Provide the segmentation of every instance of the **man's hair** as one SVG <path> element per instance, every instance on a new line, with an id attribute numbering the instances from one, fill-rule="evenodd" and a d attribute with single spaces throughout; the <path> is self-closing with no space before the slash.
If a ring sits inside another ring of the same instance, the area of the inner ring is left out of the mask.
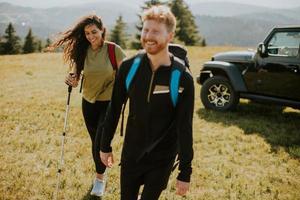
<path id="1" fill-rule="evenodd" d="M 171 11 L 169 7 L 161 5 L 157 5 L 159 6 L 153 6 L 146 10 L 144 12 L 142 16 L 142 22 L 144 22 L 147 20 L 154 20 L 161 23 L 165 24 L 168 32 L 175 32 L 176 24 L 176 19 L 174 15 Z"/>

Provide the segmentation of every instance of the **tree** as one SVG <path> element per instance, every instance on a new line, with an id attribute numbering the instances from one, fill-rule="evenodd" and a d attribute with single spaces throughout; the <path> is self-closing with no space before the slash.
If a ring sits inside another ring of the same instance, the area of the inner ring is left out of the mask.
<path id="1" fill-rule="evenodd" d="M 47 38 L 46 41 L 46 43 L 43 50 L 45 52 L 54 52 L 55 50 L 58 51 L 58 49 L 53 50 L 55 49 L 52 47 L 51 46 L 52 42 L 50 38 Z"/>
<path id="2" fill-rule="evenodd" d="M 14 28 L 12 24 L 13 23 L 9 23 L 9 24 L 5 31 L 5 35 L 1 38 L 0 47 L 0 54 L 18 54 L 20 51 L 21 47 L 20 42 L 20 38 L 14 33 L 16 33 Z"/>
<path id="3" fill-rule="evenodd" d="M 189 9 L 188 5 L 183 1 L 185 0 L 172 0 L 169 6 L 170 6 L 171 10 L 176 17 L 177 21 L 177 28 L 175 32 L 175 37 L 180 41 L 184 42 L 185 45 L 199 45 L 201 40 L 201 38 L 198 32 L 197 27 L 195 23 L 195 17 L 194 17 Z"/>
<path id="4" fill-rule="evenodd" d="M 50 39 L 51 38 L 47 38 L 46 42 L 45 47 L 46 48 L 50 46 L 52 42 Z"/>
<path id="5" fill-rule="evenodd" d="M 35 50 L 35 45 L 36 45 L 34 41 L 34 38 L 32 34 L 32 29 L 30 28 L 26 37 L 25 38 L 25 42 L 23 48 L 23 53 L 33 53 Z"/>
<path id="6" fill-rule="evenodd" d="M 42 52 L 43 48 L 42 45 L 42 41 L 41 40 L 37 40 L 36 44 L 36 48 L 38 52 Z"/>
<path id="7" fill-rule="evenodd" d="M 112 30 L 110 36 L 110 41 L 114 42 L 119 45 L 123 48 L 125 49 L 126 47 L 126 36 L 125 29 L 126 25 L 123 21 L 123 19 L 121 15 L 120 15 L 116 21 L 116 24 Z"/>
<path id="8" fill-rule="evenodd" d="M 141 33 L 143 25 L 142 22 L 142 17 L 139 13 L 138 15 L 139 19 L 140 20 L 138 24 L 137 23 L 136 28 L 138 32 L 136 33 L 134 41 L 131 43 L 131 47 L 134 49 L 141 49 L 142 47 L 140 41 Z M 161 0 L 149 0 L 147 1 L 146 1 L 144 6 L 141 7 L 142 11 L 142 12 L 147 9 L 154 5 L 161 5 L 166 3 L 162 3 Z"/>
<path id="9" fill-rule="evenodd" d="M 206 42 L 205 38 L 202 38 L 201 45 L 203 47 L 205 47 L 207 45 Z"/>

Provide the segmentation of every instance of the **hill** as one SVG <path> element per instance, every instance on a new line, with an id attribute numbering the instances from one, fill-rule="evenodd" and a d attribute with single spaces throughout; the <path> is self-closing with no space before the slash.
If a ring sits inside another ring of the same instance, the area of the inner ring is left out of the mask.
<path id="1" fill-rule="evenodd" d="M 299 17 L 300 8 L 286 9 L 273 9 L 264 7 L 254 6 L 243 4 L 215 2 L 213 3 L 193 3 L 190 7 L 193 13 L 196 17 L 196 23 L 200 32 L 206 39 L 207 45 L 221 45 L 226 44 L 242 46 L 256 46 L 264 37 L 271 28 L 276 25 L 300 24 L 300 15 Z M 80 17 L 91 13 L 95 13 L 101 15 L 106 26 L 110 29 L 114 24 L 117 18 L 120 13 L 127 24 L 127 33 L 132 35 L 136 32 L 135 25 L 138 20 L 137 13 L 140 13 L 140 5 L 136 1 L 126 1 L 119 0 L 117 1 L 108 1 L 104 3 L 84 3 L 72 6 L 50 8 L 46 9 L 42 8 L 34 8 L 17 6 L 7 3 L 0 3 L 0 34 L 3 34 L 9 22 L 12 22 L 18 33 L 23 39 L 28 31 L 29 27 L 32 27 L 33 33 L 42 39 L 46 39 L 48 37 L 53 38 L 59 32 L 63 31 L 74 24 L 76 20 Z"/>
<path id="2" fill-rule="evenodd" d="M 128 4 L 123 1 L 123 3 L 113 2 L 105 4 L 99 3 L 89 3 L 80 5 L 64 7 L 58 7 L 46 9 L 31 8 L 27 7 L 15 6 L 11 4 L 7 3 L 0 3 L 0 32 L 3 33 L 9 22 L 12 22 L 14 25 L 18 34 L 23 37 L 27 34 L 29 27 L 32 27 L 34 33 L 41 38 L 45 38 L 50 37 L 59 32 L 63 31 L 67 28 L 70 27 L 82 16 L 90 14 L 97 14 L 102 17 L 104 22 L 108 27 L 112 26 L 119 15 L 122 14 L 124 20 L 128 23 L 132 23 L 136 21 L 137 6 Z"/>
<path id="3" fill-rule="evenodd" d="M 224 2 L 219 2 L 199 3 L 194 3 L 190 5 L 190 9 L 191 9 L 194 15 L 204 15 L 213 16 L 226 17 L 230 17 L 245 14 L 249 14 L 257 12 L 263 12 L 272 10 L 272 9 L 264 7 L 258 6 L 248 5 L 240 3 L 236 3 Z"/>
<path id="4" fill-rule="evenodd" d="M 263 41 L 271 29 L 276 26 L 285 25 L 291 25 L 300 24 L 300 20 L 293 19 L 279 14 L 271 13 L 258 13 L 254 14 L 248 14 L 237 16 L 230 17 L 208 16 L 196 16 L 196 23 L 201 33 L 206 39 L 208 45 L 224 45 L 247 46 L 255 47 L 258 43 Z"/>

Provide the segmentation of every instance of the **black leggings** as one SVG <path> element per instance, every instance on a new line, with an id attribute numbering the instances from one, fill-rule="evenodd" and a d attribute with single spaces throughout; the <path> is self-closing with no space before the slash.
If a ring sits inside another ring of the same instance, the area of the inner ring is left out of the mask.
<path id="1" fill-rule="evenodd" d="M 101 161 L 99 153 L 100 149 L 100 144 L 102 133 L 102 129 L 104 121 L 107 108 L 109 104 L 109 101 L 97 101 L 94 103 L 90 103 L 83 98 L 82 101 L 82 109 L 84 120 L 92 142 L 92 149 L 93 159 L 95 164 L 96 170 L 97 173 L 102 174 L 104 173 L 106 168 L 104 164 Z"/>
<path id="2" fill-rule="evenodd" d="M 174 159 L 161 163 L 149 164 L 136 164 L 138 163 L 129 164 L 121 163 L 121 200 L 136 200 L 138 196 L 139 190 L 142 184 L 144 187 L 141 196 L 141 200 L 158 200 L 162 192 L 167 186 L 174 162 Z"/>

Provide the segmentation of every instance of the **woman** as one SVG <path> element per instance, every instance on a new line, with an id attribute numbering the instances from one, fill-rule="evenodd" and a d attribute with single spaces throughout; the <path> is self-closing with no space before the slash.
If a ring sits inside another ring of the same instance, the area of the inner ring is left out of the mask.
<path id="1" fill-rule="evenodd" d="M 116 72 L 113 68 L 108 51 L 108 46 L 114 45 L 115 59 L 117 66 L 120 66 L 121 62 L 125 57 L 123 50 L 118 45 L 105 41 L 105 33 L 106 31 L 100 18 L 95 15 L 91 15 L 82 18 L 73 28 L 64 32 L 59 40 L 53 44 L 53 47 L 58 47 L 64 44 L 64 60 L 70 64 L 72 71 L 66 76 L 65 83 L 73 87 L 77 87 L 80 77 L 80 75 L 83 71 L 82 84 L 83 93 L 82 102 L 82 109 L 84 120 L 92 142 L 92 152 L 96 170 L 96 175 L 91 195 L 102 196 L 105 189 L 105 179 L 104 174 L 106 167 L 101 161 L 99 154 L 99 146 L 101 140 L 102 126 L 107 108 L 110 101 Z"/>

